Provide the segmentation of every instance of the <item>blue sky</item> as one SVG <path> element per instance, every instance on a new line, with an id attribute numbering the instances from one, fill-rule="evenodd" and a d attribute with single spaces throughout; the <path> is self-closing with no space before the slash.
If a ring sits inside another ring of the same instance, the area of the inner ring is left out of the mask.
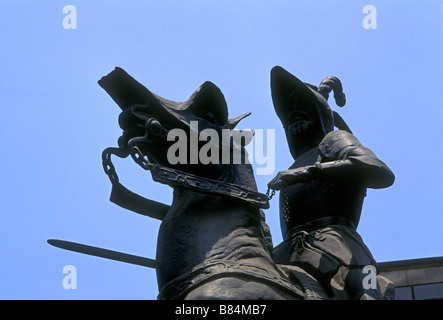
<path id="1" fill-rule="evenodd" d="M 388 189 L 368 190 L 358 231 L 378 262 L 428 257 L 443 256 L 442 146 L 443 26 L 443 1 L 284 1 L 179 0 L 126 1 L 0 1 L 0 90 L 2 150 L 0 160 L 2 219 L 0 226 L 2 262 L 0 266 L 1 299 L 157 299 L 156 270 L 83 255 L 51 247 L 45 241 L 50 238 L 64 239 L 147 257 L 154 257 L 159 222 L 122 209 L 109 202 L 110 184 L 102 169 L 101 153 L 104 148 L 115 145 L 121 132 L 117 122 L 119 108 L 97 84 L 98 80 L 119 65 L 153 92 L 170 100 L 184 101 L 206 80 L 212 81 L 223 91 L 228 104 L 230 118 L 251 111 L 252 115 L 240 123 L 239 128 L 274 129 L 276 137 L 276 167 L 273 175 L 256 177 L 260 191 L 265 193 L 267 183 L 276 173 L 292 165 L 283 130 L 272 106 L 269 74 L 273 66 L 280 65 L 304 81 L 317 85 L 326 76 L 333 75 L 341 78 L 347 98 L 347 105 L 339 111 L 358 139 L 388 165 L 396 175 L 396 183 Z M 150 176 L 129 159 L 115 162 L 122 183 L 144 196 L 169 204 L 172 197 L 172 189 L 151 181 Z M 275 244 L 281 242 L 277 196 L 266 213 Z M 77 30 L 63 29 L 63 8 L 73 4 L 77 10 Z M 77 289 L 65 290 L 62 285 L 65 265 L 74 265 L 77 271 Z M 368 30 L 362 26 L 365 5 L 374 5 L 377 11 L 377 28 Z"/>

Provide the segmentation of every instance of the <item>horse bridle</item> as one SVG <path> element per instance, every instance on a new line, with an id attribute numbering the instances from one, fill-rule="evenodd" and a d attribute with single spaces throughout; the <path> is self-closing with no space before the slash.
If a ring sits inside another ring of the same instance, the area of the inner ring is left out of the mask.
<path id="1" fill-rule="evenodd" d="M 145 135 L 141 137 L 136 137 L 129 140 L 127 149 L 112 147 L 106 148 L 102 153 L 102 162 L 105 173 L 107 174 L 113 186 L 120 186 L 119 179 L 111 159 L 111 154 L 124 159 L 130 155 L 135 162 L 146 171 L 150 171 L 154 181 L 168 185 L 172 187 L 181 187 L 205 193 L 216 194 L 228 196 L 256 206 L 263 209 L 268 209 L 270 197 L 269 192 L 265 194 L 253 191 L 235 184 L 202 177 L 179 170 L 166 167 L 149 160 L 149 155 L 145 155 L 140 149 L 137 144 L 146 140 L 149 132 L 148 128 L 149 120 L 145 128 Z M 131 203 L 124 203 L 126 198 L 124 194 L 118 197 L 120 199 L 118 205 L 127 208 L 131 208 Z M 141 201 L 146 200 L 146 203 L 152 203 L 152 200 L 146 199 L 137 195 Z M 126 192 L 126 188 L 119 188 L 119 192 Z"/>

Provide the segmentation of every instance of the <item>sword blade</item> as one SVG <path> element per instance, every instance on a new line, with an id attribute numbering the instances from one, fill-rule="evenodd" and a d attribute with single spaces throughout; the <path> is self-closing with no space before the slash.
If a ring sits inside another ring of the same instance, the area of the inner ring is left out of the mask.
<path id="1" fill-rule="evenodd" d="M 113 260 L 146 267 L 152 268 L 156 269 L 156 262 L 155 260 L 139 256 L 124 253 L 101 248 L 68 241 L 55 239 L 50 239 L 46 241 L 51 245 L 63 249 L 94 256 Z"/>

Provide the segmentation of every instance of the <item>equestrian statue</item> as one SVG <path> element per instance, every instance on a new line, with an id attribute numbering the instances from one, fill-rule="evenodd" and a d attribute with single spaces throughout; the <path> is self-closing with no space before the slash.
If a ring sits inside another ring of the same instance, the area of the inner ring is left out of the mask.
<path id="1" fill-rule="evenodd" d="M 356 230 L 358 225 L 367 188 L 386 188 L 393 184 L 394 176 L 389 167 L 359 142 L 343 119 L 328 104 L 329 93 L 333 92 L 337 106 L 343 106 L 346 101 L 340 79 L 328 76 L 318 87 L 304 83 L 284 69 L 276 65 L 271 71 L 271 94 L 275 110 L 284 127 L 288 144 L 294 163 L 289 169 L 280 171 L 269 183 L 267 193 L 259 193 L 245 147 L 254 138 L 251 131 L 235 129 L 239 122 L 250 113 L 230 120 L 226 102 L 221 90 L 211 82 L 205 82 L 184 102 L 171 101 L 154 94 L 119 67 L 101 79 L 98 83 L 121 109 L 118 121 L 123 132 L 116 147 L 104 149 L 102 156 L 104 169 L 112 183 L 111 201 L 127 209 L 160 220 L 155 261 L 98 248 L 55 240 L 47 240 L 53 245 L 75 251 L 156 268 L 159 294 L 158 300 L 312 300 L 393 299 L 393 283 L 378 274 L 368 286 L 366 267 L 372 266 L 375 273 L 378 265 Z M 129 156 L 145 170 L 150 172 L 154 181 L 170 186 L 173 190 L 173 202 L 168 205 L 145 198 L 128 190 L 120 183 L 111 159 L 112 155 L 124 158 Z M 283 242 L 274 247 L 270 231 L 265 219 L 265 210 L 270 207 L 269 200 L 277 190 L 280 194 L 280 214 Z"/>

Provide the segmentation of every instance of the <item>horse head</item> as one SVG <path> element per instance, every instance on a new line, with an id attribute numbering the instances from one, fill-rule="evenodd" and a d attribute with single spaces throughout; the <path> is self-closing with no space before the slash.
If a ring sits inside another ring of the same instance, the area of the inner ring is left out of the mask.
<path id="1" fill-rule="evenodd" d="M 248 113 L 233 119 L 228 118 L 227 103 L 221 90 L 211 82 L 206 81 L 184 102 L 171 101 L 153 93 L 120 68 L 116 68 L 113 72 L 101 79 L 99 83 L 120 107 L 122 111 L 119 116 L 119 125 L 124 131 L 118 142 L 120 149 L 125 150 L 137 149 L 147 162 L 163 169 L 162 175 L 167 176 L 169 172 L 173 172 L 175 181 L 159 178 L 156 180 L 174 186 L 180 182 L 201 180 L 193 184 L 193 188 L 198 184 L 209 190 L 216 191 L 217 188 L 230 195 L 237 195 L 241 198 L 258 197 L 260 202 L 265 203 L 262 207 L 267 207 L 267 199 L 257 192 L 255 180 L 245 147 L 252 140 L 253 132 L 236 130 L 236 126 Z"/>

